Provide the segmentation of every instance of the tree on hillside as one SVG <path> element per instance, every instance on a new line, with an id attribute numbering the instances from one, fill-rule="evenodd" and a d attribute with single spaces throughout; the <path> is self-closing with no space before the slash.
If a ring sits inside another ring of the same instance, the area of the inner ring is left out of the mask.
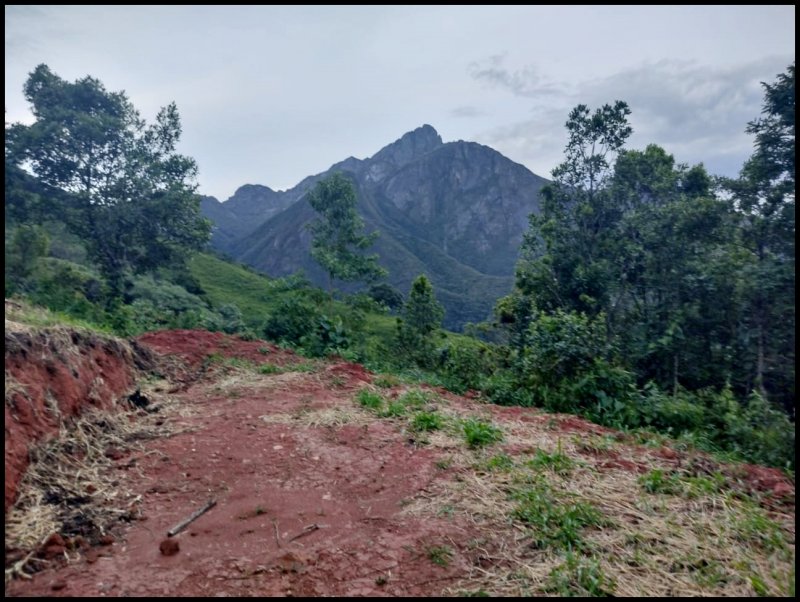
<path id="1" fill-rule="evenodd" d="M 425 366 L 430 365 L 433 359 L 433 335 L 440 328 L 444 313 L 442 305 L 436 300 L 432 285 L 424 274 L 418 276 L 414 281 L 402 311 L 402 319 L 398 318 L 398 345 L 401 352 L 419 364 Z"/>
<path id="2" fill-rule="evenodd" d="M 113 292 L 119 295 L 126 271 L 146 271 L 181 258 L 189 249 L 201 249 L 208 240 L 211 225 L 199 214 L 199 197 L 195 194 L 197 166 L 193 160 L 175 151 L 181 132 L 180 118 L 174 102 L 162 109 L 153 125 L 147 125 L 123 92 L 108 92 L 100 81 L 88 76 L 71 83 L 62 79 L 42 63 L 31 73 L 24 87 L 25 98 L 30 102 L 35 121 L 30 125 L 15 123 L 6 129 L 6 163 L 28 169 L 45 185 L 65 192 L 68 205 L 64 213 L 67 226 L 83 239 L 91 256 L 108 280 Z"/>
<path id="3" fill-rule="evenodd" d="M 534 296 L 538 307 L 544 310 L 563 309 L 599 313 L 607 299 L 608 265 L 602 253 L 609 242 L 610 227 L 618 217 L 619 210 L 610 200 L 607 183 L 613 173 L 613 161 L 632 132 L 627 120 L 630 110 L 625 102 L 617 101 L 613 106 L 607 104 L 591 113 L 586 105 L 579 105 L 572 110 L 566 124 L 569 135 L 564 161 L 553 170 L 553 182 L 542 189 L 542 214 L 529 217 L 531 225 L 521 248 L 522 260 L 517 267 L 517 285 L 524 294 Z"/>
<path id="4" fill-rule="evenodd" d="M 309 194 L 308 200 L 314 210 L 318 212 L 319 217 L 308 226 L 313 235 L 310 255 L 325 269 L 329 277 L 329 290 L 332 290 L 332 282 L 334 278 L 345 281 L 373 281 L 385 275 L 386 271 L 377 264 L 377 255 L 365 255 L 359 252 L 372 245 L 379 233 L 375 232 L 368 235 L 363 234 L 364 224 L 356 209 L 356 194 L 352 182 L 341 173 L 337 172 L 318 183 Z"/>
<path id="5" fill-rule="evenodd" d="M 732 193 L 735 209 L 741 218 L 742 238 L 750 260 L 743 278 L 745 308 L 741 340 L 751 384 L 762 396 L 780 400 L 792 414 L 794 403 L 795 300 L 795 65 L 791 64 L 772 84 L 763 83 L 765 95 L 761 118 L 748 123 L 747 132 L 755 135 L 755 151 L 743 167 L 738 179 L 725 181 L 726 188 Z"/>

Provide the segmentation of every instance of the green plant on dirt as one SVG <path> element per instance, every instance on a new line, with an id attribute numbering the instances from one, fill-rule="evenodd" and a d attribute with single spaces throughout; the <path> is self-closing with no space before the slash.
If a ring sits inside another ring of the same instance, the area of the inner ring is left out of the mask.
<path id="1" fill-rule="evenodd" d="M 584 557 L 568 552 L 565 562 L 553 569 L 549 575 L 545 588 L 546 592 L 556 593 L 563 597 L 607 597 L 612 596 L 615 589 L 615 582 L 604 574 L 597 560 L 590 557 Z"/>
<path id="2" fill-rule="evenodd" d="M 453 463 L 452 457 L 443 458 L 438 460 L 434 463 L 435 467 L 440 470 L 445 470 L 449 468 Z"/>
<path id="3" fill-rule="evenodd" d="M 406 415 L 408 410 L 407 406 L 400 401 L 396 400 L 389 403 L 386 410 L 380 413 L 380 416 L 386 418 L 398 418 Z"/>
<path id="4" fill-rule="evenodd" d="M 527 466 L 540 470 L 544 469 L 551 470 L 556 473 L 562 475 L 569 474 L 575 468 L 575 463 L 570 457 L 563 453 L 560 440 L 559 439 L 556 451 L 552 453 L 548 453 L 540 449 L 537 450 L 534 458 L 526 462 Z"/>
<path id="5" fill-rule="evenodd" d="M 501 441 L 503 438 L 502 430 L 492 424 L 477 418 L 472 418 L 465 420 L 462 424 L 463 432 L 467 443 L 469 447 L 474 449 L 495 443 Z"/>
<path id="6" fill-rule="evenodd" d="M 430 546 L 426 549 L 426 553 L 430 561 L 437 566 L 446 567 L 448 566 L 453 556 L 453 551 L 449 546 L 443 545 L 441 546 Z"/>
<path id="7" fill-rule="evenodd" d="M 356 399 L 361 406 L 374 411 L 379 411 L 383 406 L 384 400 L 380 395 L 366 389 L 361 389 L 356 395 Z"/>
<path id="8" fill-rule="evenodd" d="M 485 466 L 488 471 L 497 472 L 508 472 L 514 468 L 514 460 L 508 455 L 504 453 L 500 453 L 491 457 L 486 461 Z"/>
<path id="9" fill-rule="evenodd" d="M 735 538 L 740 541 L 754 546 L 768 552 L 778 552 L 785 556 L 789 553 L 789 548 L 782 530 L 779 524 L 768 517 L 765 511 L 754 502 L 747 500 L 742 500 L 739 512 L 734 512 L 729 523 L 729 527 L 733 532 Z"/>
<path id="10" fill-rule="evenodd" d="M 660 493 L 674 495 L 680 494 L 683 490 L 683 485 L 677 474 L 668 474 L 659 468 L 654 468 L 647 473 L 639 477 L 637 482 L 642 486 L 645 491 L 652 494 Z"/>
<path id="11" fill-rule="evenodd" d="M 587 503 L 561 503 L 552 492 L 544 480 L 538 479 L 533 485 L 526 489 L 516 491 L 511 497 L 519 503 L 513 512 L 514 517 L 532 529 L 533 547 L 543 549 L 551 546 L 568 550 L 583 549 L 584 543 L 581 535 L 584 528 L 592 526 L 602 526 L 607 522 L 601 513 L 593 506 Z"/>
<path id="12" fill-rule="evenodd" d="M 437 398 L 437 396 L 431 392 L 420 389 L 411 389 L 399 397 L 398 401 L 407 407 L 415 409 L 420 409 L 424 407 L 429 403 L 434 402 Z"/>
<path id="13" fill-rule="evenodd" d="M 270 374 L 278 374 L 283 372 L 284 370 L 283 368 L 277 365 L 268 363 L 265 363 L 258 366 L 258 373 L 267 375 Z"/>
<path id="14" fill-rule="evenodd" d="M 420 412 L 415 414 L 412 420 L 412 429 L 415 431 L 420 432 L 440 430 L 444 425 L 444 418 L 435 412 Z"/>

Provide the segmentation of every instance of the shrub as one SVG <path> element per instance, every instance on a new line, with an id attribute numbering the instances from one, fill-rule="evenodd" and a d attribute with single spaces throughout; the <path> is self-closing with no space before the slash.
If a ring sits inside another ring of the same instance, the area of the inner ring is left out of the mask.
<path id="1" fill-rule="evenodd" d="M 357 393 L 356 398 L 360 405 L 366 408 L 376 411 L 380 410 L 382 408 L 384 400 L 379 394 L 372 392 L 366 389 L 362 389 Z"/>
<path id="2" fill-rule="evenodd" d="M 280 302 L 277 309 L 267 320 L 263 329 L 265 337 L 274 341 L 288 343 L 294 345 L 300 345 L 303 337 L 311 334 L 322 315 L 318 308 L 299 295 L 294 294 Z"/>
<path id="3" fill-rule="evenodd" d="M 445 347 L 440 350 L 438 365 L 440 371 L 443 375 L 448 388 L 460 394 L 468 389 L 480 389 L 485 379 L 498 370 L 498 361 L 497 354 L 493 348 L 486 344 L 472 339 L 460 338 L 451 338 Z"/>
<path id="4" fill-rule="evenodd" d="M 412 429 L 419 432 L 428 431 L 440 430 L 444 425 L 444 420 L 442 416 L 434 412 L 422 412 L 415 414 L 415 415 L 412 421 Z"/>
<path id="5" fill-rule="evenodd" d="M 474 448 L 485 446 L 503 440 L 503 435 L 501 429 L 479 419 L 472 418 L 464 421 L 462 426 L 466 441 L 469 447 Z"/>

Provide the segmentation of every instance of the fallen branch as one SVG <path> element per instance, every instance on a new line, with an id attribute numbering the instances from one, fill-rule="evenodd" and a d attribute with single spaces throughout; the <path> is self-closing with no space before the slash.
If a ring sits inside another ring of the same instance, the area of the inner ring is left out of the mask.
<path id="1" fill-rule="evenodd" d="M 318 524 L 315 523 L 305 527 L 302 532 L 289 539 L 286 543 L 289 543 L 321 528 Z"/>
<path id="2" fill-rule="evenodd" d="M 216 500 L 212 499 L 207 502 L 205 506 L 195 512 L 190 516 L 174 527 L 167 533 L 168 537 L 172 537 L 184 529 L 190 524 L 216 505 Z"/>
<path id="3" fill-rule="evenodd" d="M 274 518 L 272 522 L 274 529 L 275 538 L 276 544 L 278 548 L 281 548 L 281 545 L 277 522 Z"/>

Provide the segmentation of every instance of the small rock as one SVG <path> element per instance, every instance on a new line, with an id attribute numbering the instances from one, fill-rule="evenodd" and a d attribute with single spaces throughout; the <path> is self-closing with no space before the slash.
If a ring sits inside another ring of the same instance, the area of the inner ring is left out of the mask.
<path id="1" fill-rule="evenodd" d="M 60 580 L 56 581 L 51 584 L 51 589 L 54 591 L 58 591 L 64 589 L 67 585 L 66 581 Z"/>
<path id="2" fill-rule="evenodd" d="M 292 552 L 288 552 L 277 559 L 276 566 L 284 573 L 303 573 L 306 569 L 305 559 Z"/>
<path id="3" fill-rule="evenodd" d="M 65 551 L 65 546 L 61 545 L 51 545 L 45 547 L 43 553 L 44 559 L 50 560 L 63 555 Z"/>
<path id="4" fill-rule="evenodd" d="M 92 564 L 96 562 L 97 562 L 99 555 L 96 550 L 92 549 L 90 549 L 86 552 L 85 556 L 87 563 Z"/>
<path id="5" fill-rule="evenodd" d="M 176 539 L 167 538 L 160 543 L 159 548 L 162 554 L 166 556 L 170 556 L 174 555 L 178 553 L 180 549 L 179 543 Z"/>
<path id="6" fill-rule="evenodd" d="M 115 542 L 115 538 L 111 535 L 109 534 L 105 534 L 99 538 L 98 543 L 103 546 L 107 546 L 111 545 Z"/>
<path id="7" fill-rule="evenodd" d="M 66 544 L 62 536 L 58 533 L 52 533 L 43 544 L 44 548 L 54 545 L 61 546 L 65 546 Z"/>

